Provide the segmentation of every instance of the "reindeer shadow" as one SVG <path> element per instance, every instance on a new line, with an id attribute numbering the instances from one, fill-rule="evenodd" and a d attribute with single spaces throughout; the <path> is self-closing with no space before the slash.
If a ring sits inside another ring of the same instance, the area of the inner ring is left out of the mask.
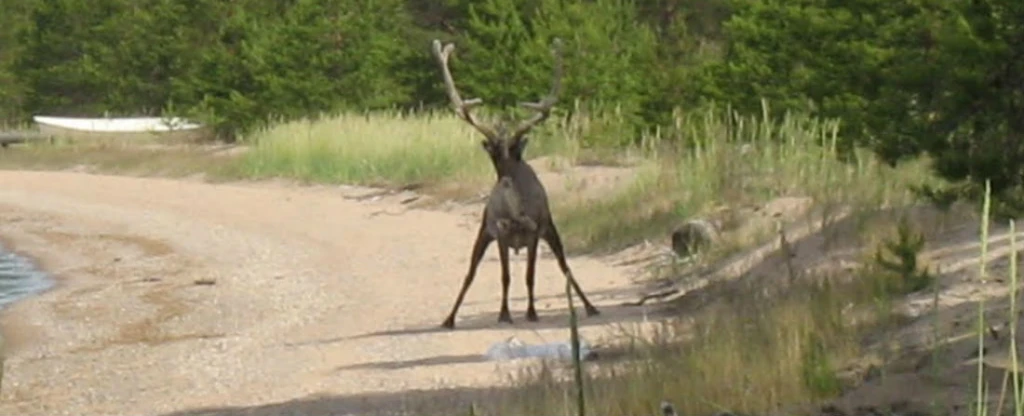
<path id="1" fill-rule="evenodd" d="M 478 354 L 445 355 L 409 360 L 401 360 L 381 361 L 348 365 L 338 367 L 335 371 L 358 370 L 396 370 L 412 368 L 445 365 L 490 362 L 497 362 L 490 359 L 482 352 Z M 623 346 L 614 345 L 610 346 L 590 346 L 591 354 L 586 361 L 598 361 L 607 363 L 625 360 L 635 355 L 634 352 Z"/>
<path id="2" fill-rule="evenodd" d="M 501 329 L 543 330 L 548 329 L 569 329 L 569 311 L 567 307 L 538 311 L 541 319 L 537 322 L 530 322 L 525 319 L 525 311 L 513 311 L 514 324 L 497 323 L 498 310 L 470 314 L 462 314 L 455 329 L 451 330 L 439 326 L 440 320 L 426 322 L 406 328 L 378 331 L 318 341 L 313 343 L 327 343 L 366 338 L 412 335 L 458 331 L 475 331 Z M 581 305 L 575 304 L 579 328 L 618 323 L 637 323 L 663 319 L 671 316 L 669 308 L 651 305 L 637 306 L 621 304 L 600 306 L 600 316 L 586 316 Z"/>

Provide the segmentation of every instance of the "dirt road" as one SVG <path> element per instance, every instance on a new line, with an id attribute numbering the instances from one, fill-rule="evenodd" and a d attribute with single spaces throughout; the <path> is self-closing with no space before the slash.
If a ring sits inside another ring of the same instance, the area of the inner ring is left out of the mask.
<path id="1" fill-rule="evenodd" d="M 545 248 L 538 264 L 539 324 L 525 322 L 524 253 L 514 258 L 512 298 L 514 326 L 496 324 L 500 287 L 496 250 L 489 250 L 453 331 L 439 329 L 463 277 L 479 211 L 476 206 L 453 211 L 409 210 L 394 197 L 365 202 L 345 198 L 338 188 L 297 188 L 264 184 L 211 185 L 197 182 L 53 172 L 0 172 L 0 234 L 8 247 L 35 258 L 61 280 L 58 288 L 8 308 L 2 322 L 10 340 L 0 415 L 151 415 L 211 406 L 243 406 L 272 403 L 316 395 L 345 395 L 419 388 L 493 385 L 511 370 L 511 365 L 484 361 L 479 357 L 491 343 L 515 335 L 527 342 L 564 339 L 564 280 Z M 569 258 L 576 275 L 603 315 L 589 320 L 583 336 L 593 339 L 612 322 L 637 313 L 617 306 L 629 290 L 629 271 L 601 259 Z"/>

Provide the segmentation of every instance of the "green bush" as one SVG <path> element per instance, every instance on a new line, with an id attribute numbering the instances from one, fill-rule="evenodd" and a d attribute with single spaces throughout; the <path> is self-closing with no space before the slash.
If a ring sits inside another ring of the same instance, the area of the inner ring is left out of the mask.
<path id="1" fill-rule="evenodd" d="M 582 146 L 621 148 L 654 131 L 666 140 L 691 145 L 675 122 L 709 102 L 727 104 L 744 116 L 760 114 L 762 98 L 773 106 L 769 116 L 782 120 L 791 110 L 842 121 L 838 155 L 852 161 L 857 145 L 871 148 L 890 164 L 928 152 L 935 171 L 954 183 L 952 188 L 928 190 L 928 194 L 977 199 L 982 181 L 990 181 L 998 214 L 1024 212 L 1024 85 L 1016 81 L 1024 70 L 1024 29 L 1024 3 L 1015 0 L 959 1 L 926 0 L 782 1 L 703 0 L 682 4 L 649 0 L 598 0 L 578 3 L 549 0 L 448 0 L 427 5 L 405 0 L 290 0 L 283 2 L 193 0 L 27 0 L 5 7 L 0 23 L 0 117 L 9 118 L 41 113 L 60 115 L 135 115 L 173 112 L 201 119 L 227 139 L 249 134 L 272 122 L 297 120 L 340 111 L 445 107 L 447 103 L 429 42 L 436 37 L 459 44 L 452 68 L 465 95 L 480 97 L 492 108 L 507 109 L 517 102 L 536 100 L 548 87 L 551 61 L 548 46 L 556 35 L 566 42 L 566 79 L 559 116 L 608 113 L 621 121 L 597 142 L 585 137 Z"/>
<path id="2" fill-rule="evenodd" d="M 805 110 L 821 116 L 840 118 L 843 122 L 844 149 L 858 144 L 869 146 L 891 164 L 927 152 L 933 157 L 935 172 L 957 183 L 958 197 L 979 198 L 981 184 L 991 180 L 993 193 L 1008 211 L 1022 213 L 1024 182 L 1024 118 L 1019 117 L 1024 108 L 1024 85 L 1016 81 L 1024 68 L 1024 43 L 1012 41 L 1024 37 L 1024 3 L 1015 0 L 965 1 L 859 0 L 839 3 L 819 0 L 784 1 L 772 0 L 760 2 L 734 2 L 732 16 L 724 23 L 727 52 L 722 60 L 706 64 L 696 85 L 703 97 L 731 103 L 742 111 L 756 111 L 757 99 L 768 98 L 780 115 L 789 110 Z"/>

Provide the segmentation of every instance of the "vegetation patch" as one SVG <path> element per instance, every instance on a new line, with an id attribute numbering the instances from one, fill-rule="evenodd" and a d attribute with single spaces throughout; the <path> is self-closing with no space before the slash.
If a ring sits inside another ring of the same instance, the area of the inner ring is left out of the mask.
<path id="1" fill-rule="evenodd" d="M 555 203 L 555 213 L 561 218 L 560 226 L 570 238 L 569 246 L 581 249 L 619 249 L 647 238 L 665 238 L 673 226 L 688 218 L 701 218 L 722 210 L 760 206 L 774 199 L 785 197 L 807 197 L 822 209 L 875 209 L 880 207 L 905 205 L 917 200 L 913 187 L 941 183 L 929 171 L 924 160 L 892 167 L 883 163 L 869 152 L 861 150 L 853 151 L 846 162 L 839 160 L 838 123 L 791 113 L 780 120 L 764 117 L 743 116 L 725 109 L 710 108 L 676 120 L 675 124 L 685 127 L 671 141 L 657 135 L 648 140 L 657 151 L 646 154 L 658 168 L 642 171 L 640 178 L 627 188 L 602 200 L 579 203 Z M 685 147 L 665 147 L 660 144 L 677 142 L 691 143 Z M 745 241 L 749 245 L 758 241 Z"/>

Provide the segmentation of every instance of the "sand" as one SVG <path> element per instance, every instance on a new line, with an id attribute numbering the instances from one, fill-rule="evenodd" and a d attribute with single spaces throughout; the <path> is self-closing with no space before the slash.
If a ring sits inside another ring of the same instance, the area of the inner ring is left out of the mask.
<path id="1" fill-rule="evenodd" d="M 564 280 L 546 246 L 538 262 L 539 323 L 525 321 L 525 251 L 513 259 L 512 326 L 497 324 L 500 288 L 496 249 L 490 248 L 460 313 L 455 332 L 440 329 L 465 273 L 480 206 L 458 207 L 449 210 L 409 209 L 402 194 L 361 200 L 347 197 L 366 190 L 334 187 L 299 187 L 275 184 L 210 184 L 197 181 L 121 177 L 65 172 L 0 172 L 0 233 L 6 247 L 33 258 L 59 281 L 55 289 L 8 307 L 1 320 L 9 345 L 0 408 L 0 415 L 151 415 L 214 407 L 256 406 L 312 397 L 361 395 L 417 389 L 497 385 L 520 364 L 483 361 L 481 355 L 490 344 L 513 335 L 527 342 L 565 340 Z M 568 260 L 585 291 L 604 314 L 585 321 L 584 336 L 594 340 L 611 329 L 612 323 L 637 316 L 637 309 L 618 306 L 631 293 L 631 277 L 638 266 L 618 267 L 606 258 L 573 257 Z"/>
<path id="2" fill-rule="evenodd" d="M 490 362 L 481 356 L 492 343 L 514 336 L 529 343 L 567 339 L 563 276 L 543 244 L 537 270 L 538 324 L 525 321 L 525 252 L 513 258 L 512 325 L 498 324 L 500 284 L 496 249 L 489 249 L 452 332 L 440 328 L 464 276 L 482 205 L 443 204 L 428 208 L 411 192 L 391 194 L 355 187 L 302 187 L 280 183 L 208 184 L 199 181 L 120 177 L 67 172 L 6 172 L 0 172 L 0 237 L 4 246 L 34 259 L 58 280 L 55 289 L 12 305 L 0 315 L 7 346 L 0 415 L 90 415 L 233 416 L 386 414 L 417 401 L 445 405 L 484 397 L 527 362 Z M 927 414 L 963 414 L 974 393 L 976 340 L 971 337 L 978 299 L 988 299 L 991 338 L 985 361 L 990 406 L 997 409 L 1007 353 L 1005 278 L 1010 250 L 1006 226 L 994 227 L 989 253 L 991 280 L 978 281 L 977 219 L 939 216 L 929 208 L 911 215 L 927 233 L 926 261 L 937 275 L 938 298 L 928 291 L 909 296 L 900 308 L 911 320 L 886 336 L 867 341 L 868 345 L 896 342 L 902 351 L 885 377 L 870 376 L 877 357 L 868 356 L 850 372 L 864 381 L 833 402 L 849 414 L 868 414 L 879 409 L 916 409 Z M 582 336 L 593 344 L 619 330 L 618 323 L 645 321 L 657 306 L 630 307 L 646 289 L 634 284 L 659 244 L 605 257 L 570 256 L 569 262 L 582 286 L 603 315 L 583 320 Z M 673 297 L 712 299 L 737 287 L 756 290 L 783 285 L 789 275 L 774 242 L 723 263 L 719 271 L 698 279 Z M 825 236 L 855 236 L 853 217 L 822 230 L 791 233 L 794 256 L 788 261 L 803 271 L 857 264 L 857 239 L 843 237 L 825 246 Z M 555 172 L 540 173 L 554 198 L 598 197 L 630 175 L 626 170 L 584 168 L 575 184 Z M 762 209 L 767 219 L 788 212 L 799 216 L 806 204 L 800 198 L 780 198 Z M 951 339 L 937 354 L 931 351 L 937 337 Z M 708 302 L 690 301 L 695 308 Z"/>

